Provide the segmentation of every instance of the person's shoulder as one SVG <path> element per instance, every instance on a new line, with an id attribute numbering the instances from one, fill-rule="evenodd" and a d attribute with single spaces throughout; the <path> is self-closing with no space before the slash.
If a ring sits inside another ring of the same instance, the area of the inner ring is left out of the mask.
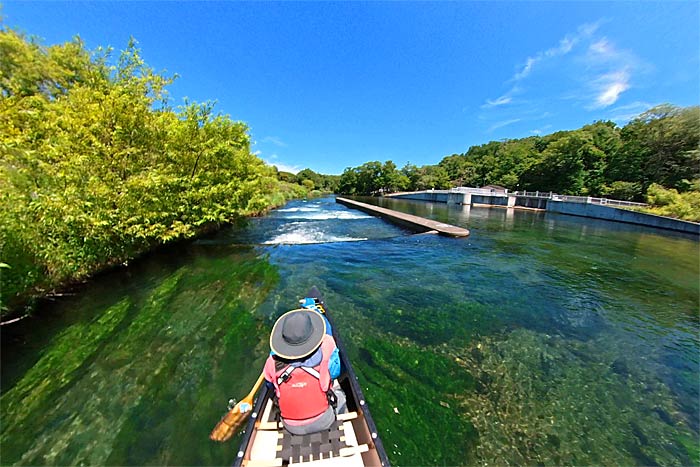
<path id="1" fill-rule="evenodd" d="M 324 346 L 330 346 L 334 349 L 337 348 L 337 344 L 335 340 L 332 335 L 326 334 L 323 339 L 323 342 Z"/>
<path id="2" fill-rule="evenodd" d="M 330 334 L 325 334 L 323 340 L 335 343 L 335 341 L 334 337 Z"/>

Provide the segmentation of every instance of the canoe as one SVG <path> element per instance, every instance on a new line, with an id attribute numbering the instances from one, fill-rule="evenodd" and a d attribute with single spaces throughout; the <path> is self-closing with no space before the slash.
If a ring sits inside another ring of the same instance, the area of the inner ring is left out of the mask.
<path id="1" fill-rule="evenodd" d="M 342 342 L 321 295 L 317 288 L 313 287 L 305 297 L 314 299 L 317 310 L 323 312 L 331 324 L 333 336 L 339 349 L 341 364 L 341 374 L 337 380 L 346 395 L 348 412 L 337 415 L 336 424 L 327 431 L 301 436 L 292 435 L 284 429 L 278 419 L 278 412 L 271 398 L 275 391 L 265 384 L 260 391 L 245 429 L 239 450 L 233 465 L 237 467 L 268 467 L 288 465 L 300 465 L 317 467 L 332 466 L 390 466 L 389 462 L 377 429 Z"/>

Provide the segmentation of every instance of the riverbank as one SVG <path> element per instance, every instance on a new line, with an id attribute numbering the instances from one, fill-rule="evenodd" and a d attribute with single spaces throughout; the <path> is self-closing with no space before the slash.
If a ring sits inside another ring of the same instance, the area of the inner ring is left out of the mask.
<path id="1" fill-rule="evenodd" d="M 0 173 L 0 317 L 31 306 L 31 301 L 135 259 L 159 246 L 200 236 L 248 216 L 257 216 L 294 198 L 304 197 L 311 188 L 283 181 L 277 169 L 267 164 L 252 151 L 248 125 L 215 111 L 213 104 L 189 102 L 175 108 L 166 99 L 172 78 L 154 71 L 144 62 L 134 40 L 113 61 L 106 55 L 87 50 L 78 38 L 68 43 L 46 47 L 25 35 L 5 27 L 0 33 L 0 38 L 15 51 L 7 56 L 8 75 L 3 78 L 0 106 L 4 131 L 0 132 L 0 147 L 4 148 Z"/>
<path id="2" fill-rule="evenodd" d="M 309 193 L 303 186 L 278 181 L 276 191 L 267 195 L 268 205 L 262 209 L 243 215 L 232 210 L 230 219 L 217 222 L 202 223 L 198 227 L 182 231 L 179 235 L 168 238 L 141 242 L 140 248 L 130 249 L 136 243 L 127 239 L 121 244 L 97 244 L 93 246 L 101 251 L 121 252 L 120 254 L 90 263 L 77 263 L 73 273 L 68 272 L 60 275 L 52 275 L 49 270 L 40 275 L 43 266 L 37 263 L 17 265 L 11 261 L 12 251 L 4 248 L 2 261 L 10 264 L 0 269 L 0 282 L 2 286 L 0 298 L 0 325 L 9 324 L 30 315 L 39 302 L 74 293 L 85 283 L 99 276 L 127 266 L 131 263 L 144 258 L 212 234 L 221 229 L 239 224 L 249 218 L 261 216 L 293 199 L 307 198 Z M 30 278 L 21 278 L 16 276 L 27 270 L 37 271 Z M 108 238 L 123 238 L 123 234 L 116 234 Z M 21 289 L 17 286 L 23 280 L 25 287 Z M 45 231 L 50 226 L 41 226 L 41 230 Z M 26 280 L 34 278 L 33 283 Z"/>

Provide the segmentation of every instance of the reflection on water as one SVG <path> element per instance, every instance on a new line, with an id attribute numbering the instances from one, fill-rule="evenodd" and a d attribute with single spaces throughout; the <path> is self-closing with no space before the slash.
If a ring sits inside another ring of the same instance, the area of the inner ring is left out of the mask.
<path id="1" fill-rule="evenodd" d="M 163 254 L 155 254 L 124 270 L 97 278 L 75 296 L 46 306 L 42 314 L 2 331 L 2 425 L 0 429 L 1 464 L 132 464 L 219 465 L 232 461 L 235 441 L 221 447 L 206 440 L 229 397 L 244 395 L 255 379 L 267 351 L 267 334 L 275 318 L 291 307 L 312 284 L 322 290 L 346 343 L 392 462 L 398 465 L 523 464 L 687 465 L 699 463 L 699 393 L 698 243 L 686 236 L 621 224 L 528 211 L 381 200 L 384 206 L 470 228 L 471 236 L 463 240 L 412 234 L 381 220 L 323 199 L 292 203 L 270 215 Z"/>

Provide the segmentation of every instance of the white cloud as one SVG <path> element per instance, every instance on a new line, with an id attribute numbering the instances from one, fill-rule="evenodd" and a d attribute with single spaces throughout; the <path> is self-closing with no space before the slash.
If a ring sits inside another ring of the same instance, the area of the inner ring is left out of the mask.
<path id="1" fill-rule="evenodd" d="M 556 111 L 561 105 L 599 112 L 599 118 L 609 118 L 615 121 L 633 118 L 638 108 L 627 110 L 619 108 L 634 87 L 639 85 L 643 75 L 653 69 L 630 50 L 619 47 L 611 38 L 603 35 L 600 27 L 605 20 L 580 25 L 576 30 L 562 37 L 550 47 L 530 55 L 517 66 L 513 75 L 504 84 L 512 86 L 510 90 L 498 97 L 486 99 L 481 106 L 482 111 L 478 118 L 492 126 L 486 128 L 490 132 L 518 122 L 529 123 L 532 134 L 547 134 L 547 128 L 541 125 L 552 120 L 550 110 Z M 545 120 L 539 124 L 535 120 Z"/>
<path id="2" fill-rule="evenodd" d="M 589 104 L 585 107 L 590 110 L 608 107 L 618 101 L 624 92 L 631 88 L 633 75 L 647 72 L 649 67 L 630 51 L 618 49 L 608 38 L 604 37 L 592 43 L 583 59 L 587 71 L 582 77 L 587 81 L 589 94 L 587 98 Z"/>
<path id="3" fill-rule="evenodd" d="M 486 103 L 481 106 L 481 108 L 489 108 L 493 107 L 510 103 L 512 100 L 511 96 L 504 95 L 494 100 L 487 99 Z"/>
<path id="4" fill-rule="evenodd" d="M 613 66 L 620 67 L 624 65 L 629 68 L 643 69 L 644 65 L 640 61 L 634 54 L 629 51 L 617 48 L 615 44 L 606 37 L 603 37 L 589 45 L 587 52 L 584 58 L 584 62 L 587 66 L 592 68 L 608 66 Z"/>
<path id="5" fill-rule="evenodd" d="M 298 166 L 292 166 L 274 161 L 264 160 L 265 163 L 272 166 L 276 166 L 279 171 L 288 172 L 295 174 L 302 170 L 302 168 Z M 275 154 L 274 158 L 278 157 Z"/>
<path id="6" fill-rule="evenodd" d="M 609 84 L 604 91 L 600 94 L 596 100 L 596 103 L 600 106 L 606 107 L 615 103 L 618 99 L 621 93 L 630 88 L 627 79 L 622 80 L 616 81 Z"/>
<path id="7" fill-rule="evenodd" d="M 590 45 L 589 51 L 596 54 L 606 55 L 610 55 L 614 52 L 614 48 L 607 38 L 603 38 L 598 41 Z"/>
<path id="8" fill-rule="evenodd" d="M 489 128 L 488 131 L 491 132 L 495 130 L 521 121 L 521 119 L 519 118 L 514 118 L 516 119 L 511 119 L 499 122 L 496 123 Z"/>
<path id="9" fill-rule="evenodd" d="M 529 76 L 536 64 L 545 60 L 564 55 L 570 53 L 579 42 L 592 36 L 597 30 L 601 21 L 595 23 L 580 25 L 575 34 L 568 34 L 560 40 L 557 46 L 538 52 L 534 55 L 527 58 L 525 64 L 520 71 L 514 75 L 511 81 L 519 81 Z"/>
<path id="10" fill-rule="evenodd" d="M 630 88 L 630 73 L 626 70 L 620 70 L 603 75 L 592 84 L 597 90 L 594 103 L 589 106 L 592 109 L 607 107 L 615 103 L 623 92 Z"/>
<path id="11" fill-rule="evenodd" d="M 528 57 L 525 64 L 520 72 L 516 73 L 513 79 L 517 81 L 522 79 L 528 76 L 536 62 L 540 61 L 542 59 L 541 55 L 536 57 Z"/>
<path id="12" fill-rule="evenodd" d="M 571 51 L 578 40 L 573 39 L 569 37 L 564 37 L 566 38 L 561 39 L 558 47 L 550 49 L 545 52 L 545 56 L 550 57 L 567 54 Z"/>
<path id="13" fill-rule="evenodd" d="M 513 86 L 508 92 L 499 97 L 495 99 L 487 99 L 485 103 L 481 105 L 481 109 L 487 109 L 504 105 L 513 103 L 513 96 L 522 90 L 517 86 Z"/>
<path id="14" fill-rule="evenodd" d="M 279 147 L 287 147 L 287 144 L 284 142 L 279 138 L 275 136 L 268 136 L 260 140 L 262 141 L 260 142 L 271 143 Z"/>
<path id="15" fill-rule="evenodd" d="M 580 26 L 579 26 L 578 30 L 583 36 L 588 37 L 595 33 L 599 27 L 603 20 L 599 20 L 594 23 L 587 23 Z"/>

